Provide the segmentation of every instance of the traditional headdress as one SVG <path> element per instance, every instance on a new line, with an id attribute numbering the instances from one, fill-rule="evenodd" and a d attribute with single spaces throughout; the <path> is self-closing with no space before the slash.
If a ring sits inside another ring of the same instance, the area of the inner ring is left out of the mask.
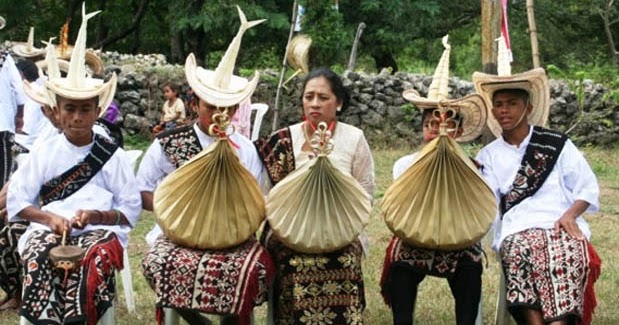
<path id="1" fill-rule="evenodd" d="M 488 109 L 492 110 L 492 97 L 495 91 L 503 89 L 521 89 L 529 92 L 530 102 L 533 107 L 532 111 L 528 117 L 529 124 L 543 126 L 547 123 L 549 113 L 550 95 L 548 81 L 546 74 L 543 68 L 536 68 L 522 73 L 511 75 L 511 68 L 504 38 L 502 36 L 497 39 L 498 43 L 498 75 L 493 75 L 479 72 L 475 72 L 472 77 L 477 92 L 483 95 L 488 104 Z M 496 137 L 500 136 L 502 129 L 490 111 L 487 123 L 489 128 Z"/>
<path id="2" fill-rule="evenodd" d="M 63 63 L 67 65 L 67 71 L 68 69 L 68 62 L 56 59 L 56 51 L 53 42 L 54 38 L 50 38 L 48 42 L 43 41 L 46 46 L 46 55 L 45 60 L 37 61 L 37 66 L 39 69 L 39 74 L 42 78 L 44 75 L 44 69 L 47 73 L 47 79 L 54 79 L 61 78 L 61 73 L 60 64 Z M 35 101 L 42 105 L 52 107 L 55 105 L 49 101 L 50 96 L 48 96 L 47 91 L 45 87 L 34 87 L 26 80 L 24 80 L 24 90 L 27 95 Z"/>
<path id="3" fill-rule="evenodd" d="M 478 136 L 483 128 L 487 112 L 483 98 L 477 94 L 468 96 L 460 100 L 446 100 L 447 90 L 447 71 L 449 51 L 445 36 L 443 41 L 446 48 L 433 79 L 428 99 L 420 98 L 411 92 L 406 92 L 404 97 L 416 104 L 422 109 L 433 109 L 432 117 L 439 127 L 439 136 L 425 146 L 418 155 L 416 160 L 387 190 L 381 202 L 382 213 L 389 229 L 396 235 L 411 245 L 433 249 L 453 250 L 469 247 L 481 239 L 491 226 L 496 214 L 496 204 L 493 192 L 479 173 L 476 166 L 461 147 L 448 136 L 450 122 L 454 122 L 458 109 L 461 115 L 472 114 L 465 117 L 463 128 L 465 133 L 464 139 L 471 140 Z"/>
<path id="4" fill-rule="evenodd" d="M 81 100 L 93 98 L 98 96 L 99 100 L 98 105 L 101 109 L 101 115 L 103 114 L 113 99 L 116 88 L 116 75 L 114 72 L 109 81 L 105 83 L 103 79 L 92 78 L 87 76 L 85 61 L 87 26 L 87 21 L 101 11 L 97 11 L 86 15 L 85 7 L 83 3 L 82 14 L 83 19 L 78 34 L 74 49 L 72 52 L 68 72 L 66 78 L 61 78 L 56 57 L 55 49 L 52 55 L 51 41 L 47 46 L 46 60 L 48 71 L 48 79 L 44 84 L 46 99 L 38 98 L 35 92 L 27 92 L 31 97 L 38 102 L 47 104 L 51 107 L 57 107 L 56 96 L 60 96 L 64 98 L 76 100 Z"/>
<path id="5" fill-rule="evenodd" d="M 13 46 L 12 49 L 13 52 L 20 57 L 29 58 L 40 56 L 45 53 L 45 49 L 42 49 L 34 47 L 34 27 L 30 27 L 28 38 L 26 43 L 18 43 Z"/>
<path id="6" fill-rule="evenodd" d="M 238 32 L 230 44 L 215 71 L 205 69 L 197 66 L 195 57 L 193 53 L 189 54 L 186 60 L 185 68 L 185 72 L 188 83 L 196 95 L 208 103 L 217 107 L 229 107 L 240 103 L 251 96 L 257 85 L 259 78 L 259 72 L 255 71 L 253 78 L 249 81 L 245 78 L 233 75 L 234 68 L 241 42 L 242 37 L 246 30 L 265 21 L 264 19 L 248 22 L 242 10 L 237 6 L 241 24 Z"/>
<path id="7" fill-rule="evenodd" d="M 257 181 L 241 163 L 226 133 L 230 120 L 227 107 L 240 103 L 251 95 L 258 81 L 258 71 L 249 84 L 246 79 L 232 75 L 242 36 L 244 31 L 265 20 L 248 22 L 237 5 L 242 25 L 215 72 L 196 67 L 193 53 L 188 56 L 185 68 L 187 78 L 195 93 L 205 101 L 220 108 L 212 117 L 213 123 L 209 127 L 208 134 L 217 137 L 217 141 L 166 177 L 156 189 L 153 203 L 157 221 L 165 235 L 176 244 L 188 247 L 202 249 L 223 249 L 239 245 L 253 235 L 265 218 L 265 206 L 264 199 Z"/>
<path id="8" fill-rule="evenodd" d="M 485 103 L 482 97 L 477 94 L 472 94 L 459 99 L 448 99 L 449 68 L 450 46 L 448 43 L 448 35 L 443 37 L 442 42 L 445 49 L 437 66 L 430 86 L 428 92 L 427 98 L 421 97 L 419 93 L 413 89 L 408 89 L 403 92 L 403 97 L 418 107 L 420 110 L 435 109 L 440 105 L 455 108 L 459 111 L 462 121 L 461 125 L 463 132 L 455 141 L 464 142 L 473 140 L 481 134 L 485 125 L 487 117 L 487 111 Z"/>
<path id="9" fill-rule="evenodd" d="M 367 193 L 353 177 L 338 170 L 331 162 L 328 156 L 333 149 L 331 134 L 325 122 L 320 122 L 310 141 L 310 145 L 317 157 L 304 164 L 288 175 L 274 187 L 270 191 L 267 200 L 267 219 L 275 236 L 285 245 L 297 251 L 305 253 L 323 253 L 335 251 L 353 242 L 363 230 L 368 223 L 371 210 L 371 199 Z"/>

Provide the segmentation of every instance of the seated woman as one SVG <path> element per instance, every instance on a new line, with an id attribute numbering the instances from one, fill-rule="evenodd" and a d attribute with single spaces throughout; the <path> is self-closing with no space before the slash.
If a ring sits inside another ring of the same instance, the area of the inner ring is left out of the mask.
<path id="1" fill-rule="evenodd" d="M 264 217 L 264 201 L 258 185 L 262 169 L 262 164 L 251 142 L 227 125 L 239 104 L 250 97 L 259 81 L 257 71 L 251 81 L 232 74 L 243 32 L 264 20 L 248 22 L 239 8 L 241 27 L 215 71 L 197 67 L 193 53 L 188 56 L 185 67 L 187 80 L 197 97 L 197 122 L 159 134 L 145 154 L 138 171 L 138 181 L 143 200 L 143 209 L 154 210 L 159 224 L 146 236 L 151 248 L 146 254 L 142 264 L 145 277 L 157 296 L 157 322 L 163 322 L 163 308 L 175 308 L 190 324 L 200 321 L 198 312 L 212 314 L 227 315 L 226 322 L 249 324 L 253 307 L 264 302 L 274 273 L 271 258 L 254 237 L 254 233 Z M 249 216 L 229 207 L 254 206 Z M 215 172 L 220 166 L 237 166 L 233 173 Z M 259 202 L 248 202 L 245 194 L 253 192 Z M 173 224 L 196 221 L 193 225 L 178 229 Z M 223 192 L 231 194 L 226 199 L 216 200 Z M 255 224 L 254 228 L 242 230 L 246 224 Z M 255 212 L 260 212 L 258 222 L 254 222 Z M 236 237 L 236 241 L 226 242 L 230 237 Z M 228 227 L 218 231 L 217 225 Z M 195 172 L 195 177 L 184 175 Z M 245 236 L 234 236 L 243 231 Z M 204 222 L 209 226 L 198 226 Z M 181 206 L 178 211 L 173 206 Z"/>
<path id="2" fill-rule="evenodd" d="M 340 324 L 357 324 L 363 321 L 362 314 L 365 307 L 365 299 L 361 264 L 363 253 L 362 242 L 358 239 L 340 249 L 326 253 L 303 253 L 284 244 L 274 235 L 268 223 L 261 240 L 271 254 L 277 267 L 277 273 L 273 291 L 274 320 L 276 324 L 291 324 L 304 323 L 316 317 L 325 317 L 325 323 Z M 369 146 L 361 130 L 353 126 L 337 121 L 337 115 L 346 109 L 349 101 L 348 94 L 339 76 L 329 69 L 321 68 L 308 73 L 303 85 L 302 99 L 305 121 L 276 131 L 269 139 L 259 140 L 255 145 L 265 165 L 271 184 L 276 185 L 290 174 L 316 157 L 311 145 L 314 132 L 322 121 L 328 126 L 334 150 L 329 154 L 329 159 L 340 172 L 355 179 L 365 191 L 369 201 L 373 195 L 374 187 L 374 165 Z"/>
<path id="3" fill-rule="evenodd" d="M 141 201 L 135 178 L 124 150 L 92 131 L 95 122 L 114 95 L 116 79 L 115 74 L 106 84 L 100 79 L 85 78 L 83 58 L 85 52 L 87 20 L 97 13 L 86 14 L 83 8 L 83 20 L 71 59 L 71 67 L 66 78 L 60 78 L 59 71 L 51 72 L 43 93 L 26 87 L 29 96 L 53 108 L 63 132 L 50 138 L 32 151 L 26 162 L 12 177 L 7 196 L 7 212 L 10 220 L 23 219 L 31 223 L 17 244 L 24 268 L 24 279 L 21 310 L 22 323 L 49 324 L 87 323 L 94 324 L 105 315 L 113 319 L 113 313 L 108 313 L 115 296 L 115 271 L 123 267 L 122 262 L 123 248 L 126 244 L 129 232 L 136 223 L 140 212 Z M 76 255 L 55 254 L 57 248 L 66 248 L 70 246 L 83 254 L 81 259 L 71 259 Z M 61 259 L 60 264 L 52 263 L 54 257 Z M 70 268 L 62 262 L 71 262 L 75 268 Z M 59 266 L 65 266 L 64 270 L 55 269 Z"/>

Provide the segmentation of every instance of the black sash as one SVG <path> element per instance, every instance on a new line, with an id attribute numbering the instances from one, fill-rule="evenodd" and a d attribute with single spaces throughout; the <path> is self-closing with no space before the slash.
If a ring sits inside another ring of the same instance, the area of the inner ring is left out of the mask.
<path id="1" fill-rule="evenodd" d="M 502 216 L 513 207 L 525 199 L 534 195 L 543 184 L 552 171 L 568 137 L 558 132 L 537 126 L 534 126 L 532 135 L 513 183 L 512 188 L 506 195 L 502 196 L 500 207 Z"/>
<path id="2" fill-rule="evenodd" d="M 275 132 L 267 139 L 262 139 L 256 140 L 254 144 L 261 159 L 265 166 L 272 184 L 275 185 L 291 172 L 295 170 L 295 163 L 290 128 L 284 128 Z"/>
<path id="3" fill-rule="evenodd" d="M 170 162 L 177 168 L 179 167 L 203 150 L 197 134 L 192 124 L 189 125 L 180 127 L 160 133 L 156 136 L 162 147 L 164 153 Z"/>
<path id="4" fill-rule="evenodd" d="M 70 196 L 79 190 L 93 178 L 97 174 L 118 148 L 119 147 L 101 135 L 95 134 L 93 144 L 91 151 L 87 154 L 83 160 L 60 175 L 43 184 L 39 194 L 40 205 L 43 206 L 57 200 L 61 200 Z"/>

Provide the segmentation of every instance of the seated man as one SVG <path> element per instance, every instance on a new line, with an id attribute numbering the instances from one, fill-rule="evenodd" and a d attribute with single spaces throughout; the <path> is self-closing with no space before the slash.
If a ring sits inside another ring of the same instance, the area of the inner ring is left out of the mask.
<path id="1" fill-rule="evenodd" d="M 483 148 L 478 155 L 478 159 L 483 165 L 483 173 L 500 203 L 500 212 L 495 223 L 495 235 L 493 247 L 500 255 L 506 282 L 506 297 L 508 309 L 518 324 L 589 324 L 595 303 L 593 284 L 599 275 L 601 262 L 589 241 L 590 229 L 582 213 L 597 211 L 599 190 L 596 178 L 586 160 L 573 143 L 563 134 L 538 126 L 545 124 L 549 108 L 549 92 L 547 80 L 544 70 L 540 68 L 515 75 L 497 76 L 475 73 L 473 78 L 478 92 L 483 93 L 491 103 L 493 118 L 489 118 L 489 124 L 498 138 Z"/>
<path id="2" fill-rule="evenodd" d="M 136 223 L 140 212 L 141 201 L 129 160 L 124 151 L 92 130 L 95 121 L 114 95 L 116 76 L 106 83 L 85 77 L 83 62 L 78 64 L 85 51 L 87 20 L 97 13 L 86 14 L 83 8 L 83 20 L 71 59 L 71 67 L 66 78 L 60 78 L 59 71 L 51 72 L 43 93 L 26 87 L 29 96 L 53 108 L 62 132 L 48 139 L 32 151 L 26 162 L 12 177 L 7 196 L 7 209 L 10 220 L 23 219 L 31 223 L 17 244 L 21 256 L 25 275 L 21 309 L 22 322 L 39 324 L 96 323 L 112 305 L 115 294 L 115 270 L 122 268 L 123 246 L 127 243 L 128 233 Z M 54 247 L 64 244 L 66 239 L 66 244 L 79 247 L 86 253 L 74 270 L 58 271 L 51 262 L 50 253 Z"/>
<path id="3" fill-rule="evenodd" d="M 268 287 L 273 277 L 274 269 L 271 258 L 253 236 L 238 245 L 221 249 L 196 249 L 198 242 L 181 242 L 163 234 L 167 229 L 158 225 L 147 236 L 147 241 L 152 247 L 146 254 L 142 264 L 145 277 L 157 296 L 157 320 L 162 323 L 162 308 L 174 308 L 190 323 L 201 322 L 199 313 L 227 315 L 225 322 L 249 324 L 252 308 L 266 300 Z M 262 171 L 262 164 L 250 140 L 235 132 L 233 128 L 224 129 L 215 119 L 227 119 L 235 113 L 239 104 L 251 96 L 258 82 L 257 72 L 252 81 L 232 75 L 242 35 L 246 29 L 262 21 L 248 23 L 239 8 L 242 23 L 241 28 L 215 72 L 196 67 L 193 53 L 188 56 L 185 67 L 188 82 L 196 94 L 197 121 L 189 125 L 163 132 L 157 136 L 143 157 L 138 172 L 138 181 L 143 200 L 143 208 L 150 211 L 154 209 L 153 192 L 158 195 L 162 181 L 167 181 L 175 171 L 180 171 L 190 159 L 196 163 L 200 161 L 191 159 L 199 155 L 201 160 L 207 158 L 203 153 L 225 137 L 233 147 L 235 161 L 258 181 Z M 216 179 L 206 180 L 200 184 L 188 182 L 182 185 L 195 193 L 203 193 L 209 182 L 226 182 L 216 174 Z M 235 193 L 231 204 L 241 206 L 240 193 Z M 200 218 L 206 217 L 210 211 L 190 211 Z M 226 218 L 223 211 L 218 211 L 220 219 Z M 197 195 L 189 204 L 199 203 Z M 202 209 L 207 210 L 214 207 L 202 205 Z M 231 230 L 226 236 L 235 236 Z M 180 214 L 170 218 L 183 218 Z M 159 222 L 162 216 L 157 214 Z M 258 197 L 263 200 L 261 192 Z"/>

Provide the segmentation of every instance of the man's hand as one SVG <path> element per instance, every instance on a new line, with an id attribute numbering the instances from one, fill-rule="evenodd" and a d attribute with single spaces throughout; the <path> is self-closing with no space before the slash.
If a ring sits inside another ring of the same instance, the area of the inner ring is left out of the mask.
<path id="1" fill-rule="evenodd" d="M 75 216 L 71 220 L 71 226 L 75 228 L 82 229 L 89 224 L 96 224 L 101 223 L 101 212 L 94 210 L 80 210 L 82 209 L 76 211 Z"/>
<path id="2" fill-rule="evenodd" d="M 61 216 L 49 212 L 45 212 L 48 216 L 47 224 L 55 234 L 62 235 L 66 230 L 66 232 L 70 232 L 71 227 L 69 221 L 65 218 Z"/>
<path id="3" fill-rule="evenodd" d="M 576 219 L 578 215 L 574 216 L 566 211 L 560 219 L 555 222 L 554 227 L 555 231 L 559 232 L 563 228 L 567 232 L 569 236 L 579 240 L 584 240 L 585 236 L 579 228 L 577 222 L 576 224 Z"/>

